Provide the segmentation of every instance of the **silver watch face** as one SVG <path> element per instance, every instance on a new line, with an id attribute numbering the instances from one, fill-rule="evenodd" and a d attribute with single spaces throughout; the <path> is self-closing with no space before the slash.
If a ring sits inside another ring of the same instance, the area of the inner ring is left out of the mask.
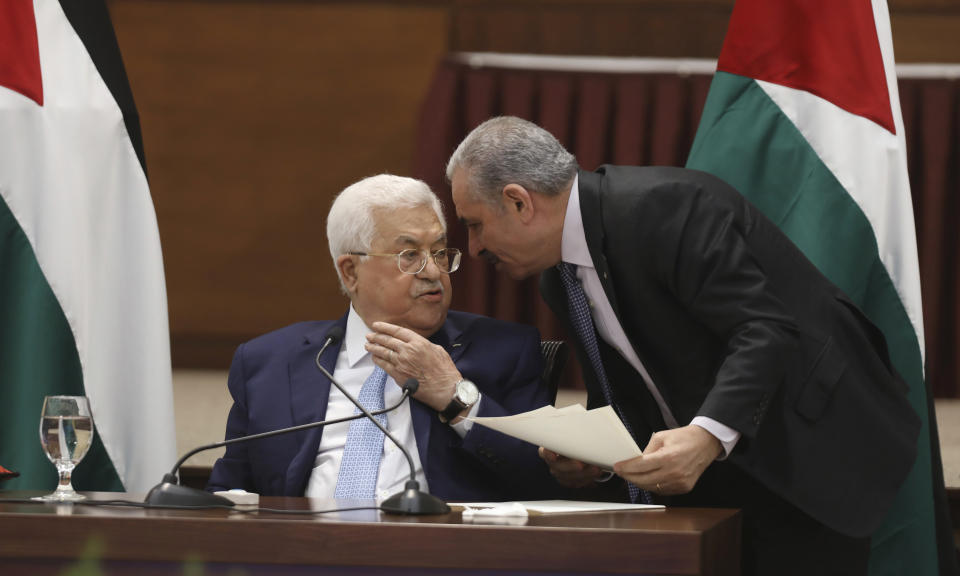
<path id="1" fill-rule="evenodd" d="M 468 380 L 462 380 L 457 384 L 456 397 L 466 406 L 471 406 L 476 403 L 479 397 L 479 392 L 475 384 Z"/>

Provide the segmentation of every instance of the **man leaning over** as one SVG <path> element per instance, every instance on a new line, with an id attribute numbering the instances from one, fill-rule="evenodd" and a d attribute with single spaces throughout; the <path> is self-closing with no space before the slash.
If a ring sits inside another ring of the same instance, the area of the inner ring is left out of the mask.
<path id="1" fill-rule="evenodd" d="M 827 280 L 777 227 L 729 185 L 705 173 L 669 167 L 603 166 L 594 173 L 579 169 L 574 158 L 550 133 L 523 119 L 504 117 L 483 122 L 459 145 L 447 167 L 458 215 L 467 227 L 471 255 L 483 256 L 517 279 L 540 273 L 541 294 L 575 337 L 591 406 L 612 404 L 645 453 L 614 466 L 632 494 L 652 491 L 675 505 L 735 506 L 744 509 L 743 565 L 745 574 L 867 574 L 870 532 L 878 527 L 914 461 L 920 421 L 906 400 L 906 387 L 891 365 L 883 335 L 839 289 Z M 555 475 L 568 485 L 592 485 L 602 476 L 596 468 L 543 451 Z"/>

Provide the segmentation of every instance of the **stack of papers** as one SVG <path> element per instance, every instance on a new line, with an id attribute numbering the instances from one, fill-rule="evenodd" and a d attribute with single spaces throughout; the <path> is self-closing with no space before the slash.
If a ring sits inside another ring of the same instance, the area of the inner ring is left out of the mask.
<path id="1" fill-rule="evenodd" d="M 499 417 L 477 417 L 468 419 L 473 422 L 544 448 L 572 459 L 595 465 L 606 470 L 612 470 L 614 463 L 640 456 L 642 452 L 610 406 L 589 410 L 578 404 L 559 409 L 549 406 L 513 416 Z"/>

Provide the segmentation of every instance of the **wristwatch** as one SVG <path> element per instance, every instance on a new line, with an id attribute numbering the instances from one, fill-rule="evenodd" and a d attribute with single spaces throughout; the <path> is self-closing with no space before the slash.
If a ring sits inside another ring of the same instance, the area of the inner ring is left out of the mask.
<path id="1" fill-rule="evenodd" d="M 464 379 L 459 381 L 455 387 L 455 393 L 449 404 L 439 413 L 439 417 L 442 422 L 447 423 L 451 421 L 455 418 L 465 409 L 472 407 L 479 399 L 480 394 L 476 386 L 473 382 Z"/>

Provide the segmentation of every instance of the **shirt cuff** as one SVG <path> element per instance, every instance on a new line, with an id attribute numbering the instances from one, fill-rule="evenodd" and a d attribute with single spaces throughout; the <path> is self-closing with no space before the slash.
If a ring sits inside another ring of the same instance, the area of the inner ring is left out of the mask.
<path id="1" fill-rule="evenodd" d="M 473 422 L 467 419 L 476 416 L 479 410 L 479 407 L 482 401 L 482 396 L 480 396 L 470 409 L 465 418 L 460 419 L 458 423 L 451 424 L 451 428 L 459 435 L 462 440 L 473 426 Z"/>
<path id="2" fill-rule="evenodd" d="M 691 422 L 692 425 L 696 425 L 704 429 L 716 438 L 722 444 L 723 452 L 717 458 L 718 461 L 725 460 L 730 454 L 735 447 L 740 438 L 741 434 L 737 431 L 711 418 L 703 416 L 696 416 Z"/>

